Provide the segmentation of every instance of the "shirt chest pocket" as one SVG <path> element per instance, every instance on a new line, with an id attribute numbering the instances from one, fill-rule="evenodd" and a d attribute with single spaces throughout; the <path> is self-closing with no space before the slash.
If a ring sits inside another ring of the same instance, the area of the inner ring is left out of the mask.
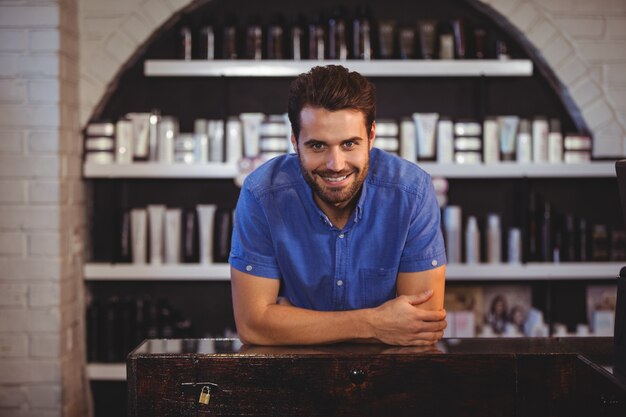
<path id="1" fill-rule="evenodd" d="M 376 307 L 393 298 L 396 296 L 396 286 L 397 270 L 388 268 L 361 268 L 359 271 L 359 285 L 361 293 L 362 303 L 362 308 L 369 308 Z"/>

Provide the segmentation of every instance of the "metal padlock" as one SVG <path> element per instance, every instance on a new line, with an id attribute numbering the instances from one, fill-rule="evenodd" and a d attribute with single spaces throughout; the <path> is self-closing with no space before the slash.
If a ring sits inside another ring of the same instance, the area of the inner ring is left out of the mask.
<path id="1" fill-rule="evenodd" d="M 203 404 L 208 405 L 210 401 L 210 387 L 208 386 L 203 386 L 202 390 L 201 391 L 199 399 L 199 403 Z"/>

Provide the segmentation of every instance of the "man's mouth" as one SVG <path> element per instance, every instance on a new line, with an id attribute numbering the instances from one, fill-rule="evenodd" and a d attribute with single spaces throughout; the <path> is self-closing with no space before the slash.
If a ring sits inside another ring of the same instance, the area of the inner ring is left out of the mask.
<path id="1" fill-rule="evenodd" d="M 339 185 L 341 184 L 353 174 L 349 173 L 341 175 L 330 175 L 323 173 L 322 174 L 318 174 L 321 179 L 325 182 L 329 184 L 335 185 Z"/>
<path id="2" fill-rule="evenodd" d="M 338 182 L 342 181 L 347 178 L 347 175 L 343 175 L 345 176 L 333 177 L 322 177 L 325 181 L 332 182 Z"/>

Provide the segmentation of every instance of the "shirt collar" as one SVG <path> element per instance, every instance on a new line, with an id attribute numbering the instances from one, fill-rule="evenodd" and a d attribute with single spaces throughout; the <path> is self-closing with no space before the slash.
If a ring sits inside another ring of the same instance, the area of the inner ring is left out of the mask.
<path id="1" fill-rule="evenodd" d="M 361 220 L 363 213 L 368 186 L 368 179 L 370 175 L 369 171 L 362 185 L 360 193 L 359 199 L 356 206 L 355 211 L 354 221 L 357 222 Z"/>

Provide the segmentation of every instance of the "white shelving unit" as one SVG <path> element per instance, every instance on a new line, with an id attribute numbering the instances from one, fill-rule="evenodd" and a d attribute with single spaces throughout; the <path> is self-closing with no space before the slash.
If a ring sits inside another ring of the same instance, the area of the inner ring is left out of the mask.
<path id="1" fill-rule="evenodd" d="M 562 263 L 558 264 L 544 263 L 514 264 L 447 264 L 446 280 L 451 281 L 484 280 L 506 281 L 511 280 L 604 280 L 616 277 L 624 264 L 617 262 L 599 262 L 595 263 Z M 195 264 L 169 265 L 154 266 L 149 265 L 89 263 L 84 266 L 84 276 L 86 280 L 113 281 L 141 280 L 150 281 L 166 281 L 183 280 L 206 281 L 230 281 L 230 268 L 228 264 L 201 265 Z"/>
<path id="2" fill-rule="evenodd" d="M 89 380 L 94 381 L 125 381 L 127 377 L 126 374 L 126 363 L 89 363 L 87 366 L 87 375 Z"/>
<path id="3" fill-rule="evenodd" d="M 531 60 L 515 59 L 517 60 L 377 60 L 369 61 L 351 60 L 343 61 L 325 60 L 321 61 L 311 60 L 294 61 L 290 60 L 215 60 L 211 61 L 193 60 L 189 61 L 179 60 L 146 60 L 144 66 L 144 75 L 151 77 L 168 76 L 193 77 L 293 77 L 308 71 L 314 66 L 331 64 L 342 65 L 365 76 L 380 77 L 449 77 L 453 76 L 472 77 L 488 76 L 513 77 L 531 76 L 533 72 L 533 64 Z"/>
<path id="4" fill-rule="evenodd" d="M 451 178 L 564 178 L 589 177 L 606 178 L 615 177 L 615 162 L 596 162 L 581 164 L 527 164 L 509 163 L 487 164 L 441 164 L 433 162 L 418 162 L 419 166 L 433 176 L 441 176 Z M 213 178 L 232 179 L 237 175 L 237 168 L 235 164 L 201 164 L 193 165 L 148 163 L 120 164 L 103 164 L 85 163 L 84 168 L 84 178 L 166 178 L 207 179 Z"/>
<path id="5" fill-rule="evenodd" d="M 184 164 L 168 164 L 149 162 L 139 162 L 128 164 L 108 164 L 86 163 L 84 165 L 83 174 L 85 178 L 214 178 L 233 179 L 237 174 L 237 166 L 233 163 Z"/>
<path id="6" fill-rule="evenodd" d="M 100 280 L 117 281 L 140 280 L 154 281 L 161 280 L 183 280 L 206 281 L 230 281 L 230 267 L 227 263 L 207 265 L 195 264 L 159 265 L 110 264 L 102 263 L 88 263 L 84 265 L 84 276 L 85 280 Z"/>
<path id="7" fill-rule="evenodd" d="M 602 178 L 616 177 L 615 162 L 595 162 L 580 164 L 568 164 L 562 163 L 558 164 L 540 163 L 533 164 L 509 163 L 483 164 L 441 164 L 433 162 L 418 162 L 418 165 L 432 176 L 441 176 L 451 178 L 570 178 L 587 178 L 591 177 Z"/>
<path id="8" fill-rule="evenodd" d="M 476 265 L 460 264 L 450 264 L 446 266 L 446 280 L 451 281 L 486 280 L 508 281 L 513 280 L 535 280 L 539 281 L 552 280 L 602 280 L 615 278 L 624 264 L 619 262 L 595 262 L 586 263 L 577 262 L 573 263 L 560 263 L 556 264 L 550 263 L 506 264 L 480 264 Z"/>

